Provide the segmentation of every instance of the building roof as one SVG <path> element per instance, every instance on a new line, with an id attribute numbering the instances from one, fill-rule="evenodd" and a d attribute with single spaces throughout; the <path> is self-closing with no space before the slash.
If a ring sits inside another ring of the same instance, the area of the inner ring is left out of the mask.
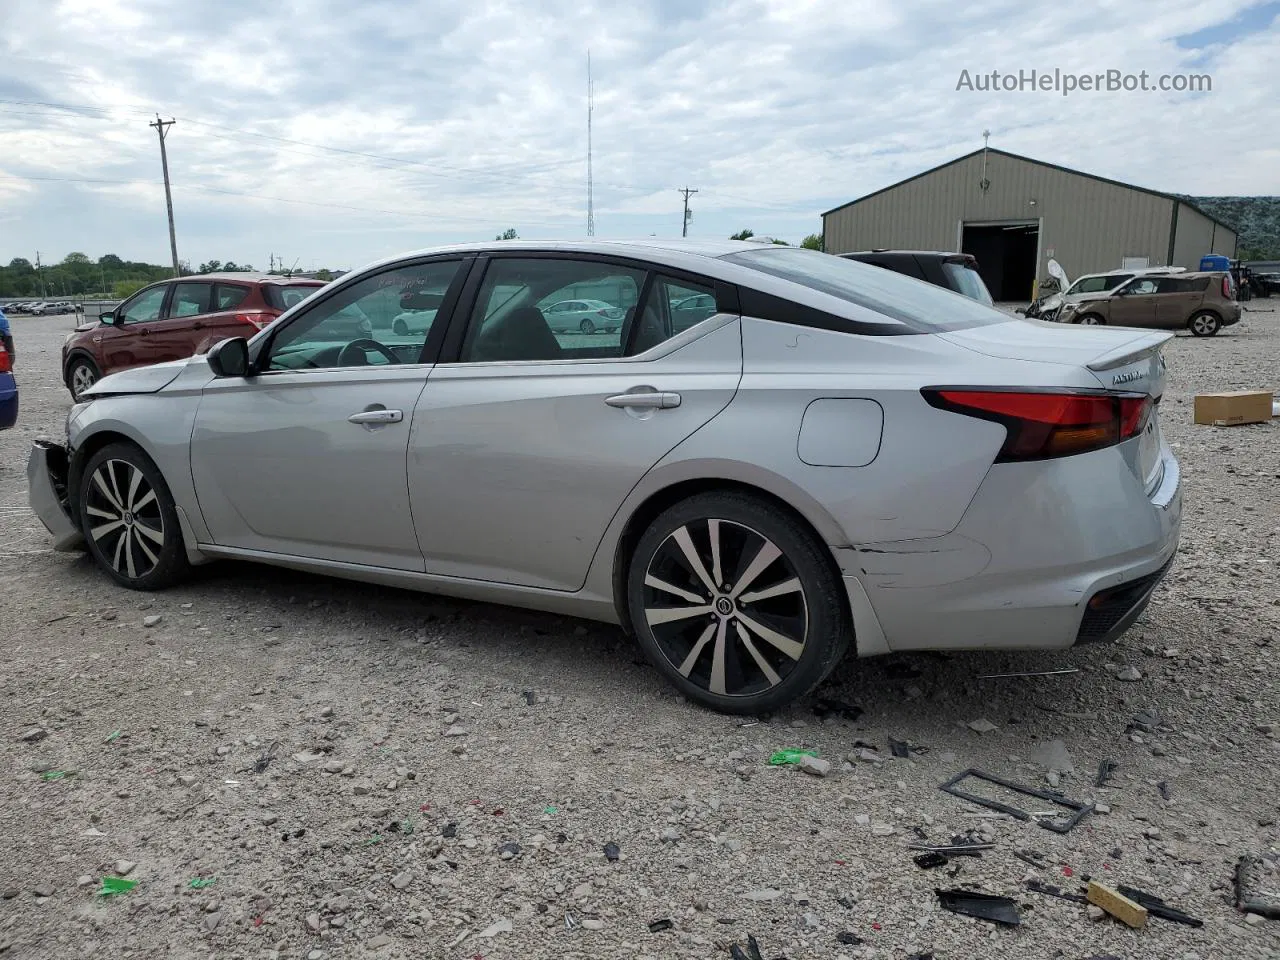
<path id="1" fill-rule="evenodd" d="M 1156 190 L 1119 181 L 995 148 L 986 147 L 978 149 L 826 211 L 821 215 L 824 217 L 928 175 L 981 154 L 986 150 L 991 153 L 1097 181 L 1174 201 L 1191 208 L 1215 223 L 1236 234 L 1237 228 L 1211 215 L 1186 196 Z"/>

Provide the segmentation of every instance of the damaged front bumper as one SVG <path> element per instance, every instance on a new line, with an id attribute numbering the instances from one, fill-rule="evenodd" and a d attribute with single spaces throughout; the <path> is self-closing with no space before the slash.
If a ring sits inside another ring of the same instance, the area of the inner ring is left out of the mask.
<path id="1" fill-rule="evenodd" d="M 45 440 L 35 440 L 32 445 L 27 468 L 30 507 L 53 537 L 54 549 L 60 551 L 72 551 L 85 542 L 79 525 L 72 517 L 68 494 L 68 475 L 70 460 L 66 446 Z"/>

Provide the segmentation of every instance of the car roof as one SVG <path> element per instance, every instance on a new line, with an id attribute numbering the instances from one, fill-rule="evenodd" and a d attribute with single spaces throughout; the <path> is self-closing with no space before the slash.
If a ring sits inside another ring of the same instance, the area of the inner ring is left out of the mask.
<path id="1" fill-rule="evenodd" d="M 206 274 L 186 275 L 176 279 L 187 281 L 207 280 L 236 281 L 244 283 L 265 283 L 324 286 L 325 282 L 313 278 L 297 277 L 289 277 L 271 274 L 264 274 L 248 272 L 215 272 Z"/>
<path id="2" fill-rule="evenodd" d="M 929 257 L 949 258 L 958 257 L 976 259 L 975 255 L 954 251 L 920 250 L 876 248 L 868 250 L 847 252 L 837 255 L 846 258 L 857 256 L 880 255 L 922 256 Z"/>

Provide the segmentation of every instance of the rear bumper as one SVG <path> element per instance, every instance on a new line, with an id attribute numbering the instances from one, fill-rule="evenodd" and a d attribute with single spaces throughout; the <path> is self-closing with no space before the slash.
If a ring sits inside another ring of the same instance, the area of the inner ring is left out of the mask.
<path id="1" fill-rule="evenodd" d="M 0 374 L 0 429 L 7 429 L 13 427 L 17 421 L 19 410 L 19 396 L 16 381 L 12 374 Z"/>
<path id="2" fill-rule="evenodd" d="M 66 447 L 49 441 L 37 440 L 32 445 L 27 467 L 29 501 L 32 509 L 53 538 L 55 551 L 72 551 L 85 541 L 78 524 L 73 521 L 67 497 L 67 482 L 69 459 Z"/>
<path id="3" fill-rule="evenodd" d="M 846 576 L 856 569 L 889 649 L 1052 649 L 1115 639 L 1136 621 L 1174 560 L 1180 532 L 1182 489 L 1179 466 L 1167 446 L 1163 445 L 1163 475 L 1157 489 L 1147 494 L 1116 448 L 1039 464 L 1007 464 L 994 467 L 955 531 L 941 538 L 859 546 L 840 559 Z"/>

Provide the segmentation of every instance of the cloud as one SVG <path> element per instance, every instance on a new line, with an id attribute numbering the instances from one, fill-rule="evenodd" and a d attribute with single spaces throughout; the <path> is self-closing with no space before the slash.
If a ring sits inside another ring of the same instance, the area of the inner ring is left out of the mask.
<path id="1" fill-rule="evenodd" d="M 742 227 L 795 240 L 820 228 L 819 212 L 976 148 L 989 128 L 994 146 L 1146 186 L 1195 194 L 1280 193 L 1274 147 L 1249 131 L 1276 130 L 1280 115 L 1271 68 L 1280 53 L 1275 3 L 1170 1 L 1157 17 L 1138 17 L 1116 0 L 1079 0 L 1071 5 L 984 0 L 962 7 L 940 0 L 637 0 L 625 5 L 550 0 L 365 0 L 357 5 L 337 0 L 188 0 L 7 0 L 0 15 L 0 202 L 15 219 L 0 234 L 0 258 L 74 249 L 164 261 L 168 254 L 154 114 L 177 117 L 168 139 L 181 256 L 264 262 L 271 251 L 307 265 L 352 266 L 398 250 L 454 240 L 485 239 L 512 225 L 524 236 L 581 236 L 586 223 L 586 52 L 590 47 L 595 87 L 593 126 L 596 221 L 600 235 L 679 234 L 682 186 L 694 186 L 692 235 L 723 236 Z M 957 92 L 959 73 L 1031 70 L 1209 73 L 1214 85 L 1209 94 Z M 1231 145 L 1205 163 L 1204 143 Z"/>

